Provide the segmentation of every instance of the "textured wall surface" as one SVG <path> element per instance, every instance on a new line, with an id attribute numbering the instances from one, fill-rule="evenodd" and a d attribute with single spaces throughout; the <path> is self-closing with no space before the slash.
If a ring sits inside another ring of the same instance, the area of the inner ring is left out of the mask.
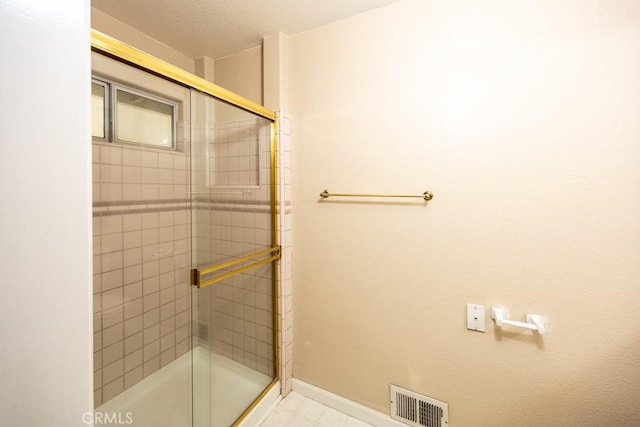
<path id="1" fill-rule="evenodd" d="M 634 425 L 640 417 L 636 396 L 640 393 L 640 316 L 636 306 L 640 298 L 640 56 L 640 6 L 637 1 L 481 2 L 446 2 L 409 0 L 289 38 L 288 70 L 293 149 L 294 273 L 294 377 L 387 413 L 389 382 L 450 402 L 451 425 Z M 469 332 L 465 326 L 465 303 L 509 307 L 512 317 L 523 321 L 527 312 L 549 316 L 553 328 L 544 338 L 523 330 L 498 330 L 487 315 L 487 333 Z M 326 188 L 333 192 L 416 193 L 429 189 L 436 195 L 430 203 L 319 201 L 318 193 Z"/>

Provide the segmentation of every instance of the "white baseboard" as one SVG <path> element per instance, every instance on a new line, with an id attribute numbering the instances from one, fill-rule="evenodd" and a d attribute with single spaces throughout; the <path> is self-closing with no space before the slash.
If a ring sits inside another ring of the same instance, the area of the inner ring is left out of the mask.
<path id="1" fill-rule="evenodd" d="M 261 425 L 267 417 L 273 410 L 282 398 L 280 394 L 280 382 L 275 382 L 267 393 L 247 416 L 237 427 L 253 427 Z"/>
<path id="2" fill-rule="evenodd" d="M 294 378 L 292 383 L 293 391 L 357 419 L 377 427 L 407 427 L 407 425 L 391 419 L 389 415 L 372 409 L 320 388 L 300 380 Z"/>

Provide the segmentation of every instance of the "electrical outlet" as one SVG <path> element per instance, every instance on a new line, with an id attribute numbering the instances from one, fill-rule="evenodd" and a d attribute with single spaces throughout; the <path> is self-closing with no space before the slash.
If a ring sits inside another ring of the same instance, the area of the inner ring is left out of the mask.
<path id="1" fill-rule="evenodd" d="M 467 304 L 467 329 L 481 332 L 485 332 L 485 308 L 483 305 L 471 304 Z"/>

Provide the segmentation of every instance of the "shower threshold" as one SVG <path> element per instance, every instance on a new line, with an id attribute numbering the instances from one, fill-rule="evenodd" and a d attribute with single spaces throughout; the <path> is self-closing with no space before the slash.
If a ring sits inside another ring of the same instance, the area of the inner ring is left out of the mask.
<path id="1" fill-rule="evenodd" d="M 230 426 L 238 417 L 272 381 L 270 377 L 236 362 L 197 346 L 193 351 L 193 359 L 195 380 L 193 401 L 192 403 L 191 353 L 187 353 L 95 409 L 96 425 L 112 426 L 125 424 L 136 427 L 192 427 L 192 407 L 194 411 L 195 427 L 206 426 L 223 427 Z M 207 365 L 210 361 L 211 382 L 202 376 L 209 372 Z M 98 423 L 98 417 L 107 422 Z"/>

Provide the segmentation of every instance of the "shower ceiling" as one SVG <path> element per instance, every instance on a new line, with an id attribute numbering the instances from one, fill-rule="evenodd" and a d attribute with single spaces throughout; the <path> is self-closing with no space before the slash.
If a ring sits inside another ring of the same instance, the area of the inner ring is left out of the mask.
<path id="1" fill-rule="evenodd" d="M 205 56 L 216 58 L 234 53 L 260 45 L 263 37 L 280 32 L 289 35 L 301 32 L 399 1 L 400 0 L 134 0 L 92 0 L 92 6 L 126 24 L 193 58 Z"/>

